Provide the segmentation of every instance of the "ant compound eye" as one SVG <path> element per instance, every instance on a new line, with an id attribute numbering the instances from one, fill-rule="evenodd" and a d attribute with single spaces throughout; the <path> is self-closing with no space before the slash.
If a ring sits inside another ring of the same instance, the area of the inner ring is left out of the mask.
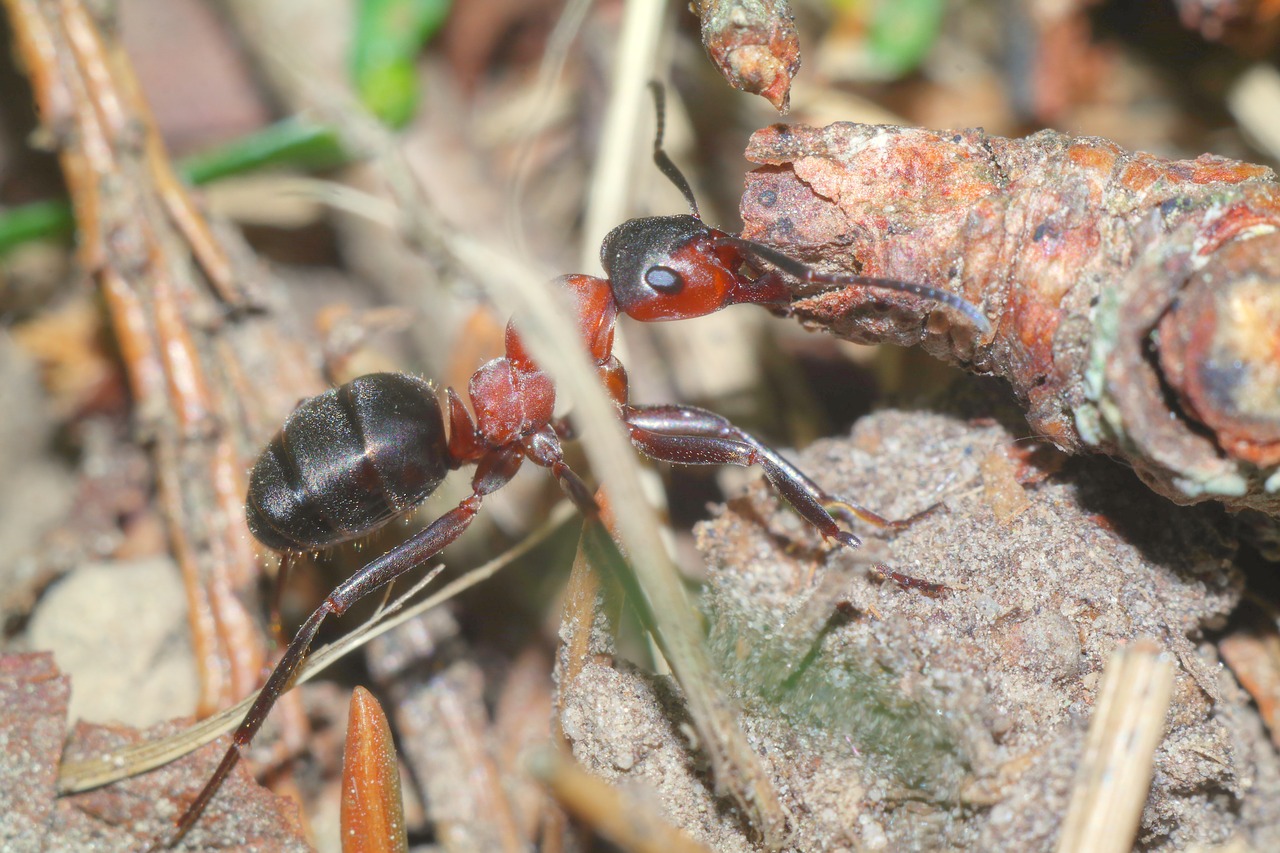
<path id="1" fill-rule="evenodd" d="M 648 268 L 644 274 L 644 282 L 654 290 L 665 295 L 673 295 L 679 293 L 684 287 L 683 277 L 676 271 L 668 267 L 656 265 Z"/>

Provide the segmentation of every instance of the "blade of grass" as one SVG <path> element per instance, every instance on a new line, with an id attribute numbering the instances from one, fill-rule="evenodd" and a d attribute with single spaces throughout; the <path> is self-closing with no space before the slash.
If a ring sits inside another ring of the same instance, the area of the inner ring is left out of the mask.
<path id="1" fill-rule="evenodd" d="M 195 185 L 203 185 L 225 177 L 285 165 L 311 170 L 330 168 L 348 160 L 333 131 L 301 117 L 295 116 L 277 122 L 254 133 L 183 160 L 179 168 L 184 177 Z M 62 200 L 45 200 L 15 207 L 0 213 L 0 255 L 32 240 L 59 237 L 73 232 L 75 222 L 69 202 Z"/>
<path id="2" fill-rule="evenodd" d="M 377 615 L 346 636 L 315 652 L 307 658 L 289 689 L 310 680 L 339 659 L 393 628 L 445 602 L 489 578 L 543 541 L 568 520 L 577 515 L 567 500 L 558 505 L 546 522 L 507 552 L 446 585 L 433 595 L 411 606 L 406 603 L 436 575 L 434 571 Z M 65 762 L 59 769 L 57 788 L 60 795 L 85 791 L 148 771 L 181 757 L 227 733 L 237 726 L 257 696 L 256 691 L 237 705 L 219 712 L 170 737 L 141 743 L 83 761 Z"/>

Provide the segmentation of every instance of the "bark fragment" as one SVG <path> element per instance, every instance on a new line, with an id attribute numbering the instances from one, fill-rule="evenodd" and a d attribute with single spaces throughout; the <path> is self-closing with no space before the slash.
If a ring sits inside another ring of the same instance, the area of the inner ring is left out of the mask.
<path id="1" fill-rule="evenodd" d="M 29 77 L 40 119 L 58 153 L 77 219 L 79 264 L 94 280 L 108 312 L 133 399 L 138 443 L 148 446 L 168 539 L 183 575 L 200 678 L 200 713 L 227 705 L 256 686 L 265 654 L 262 633 L 244 602 L 255 599 L 260 561 L 244 523 L 245 470 L 271 429 L 296 402 L 323 386 L 310 350 L 277 305 L 274 282 L 239 238 L 206 215 L 174 170 L 108 9 L 78 0 L 3 0 L 17 53 Z"/>
<path id="2" fill-rule="evenodd" d="M 702 0 L 697 6 L 701 22 L 703 43 L 710 59 L 732 87 L 767 98 L 780 113 L 786 114 L 789 107 L 790 82 L 800 67 L 799 39 L 787 0 Z"/>
<path id="3" fill-rule="evenodd" d="M 0 656 L 0 741 L 4 746 L 0 756 L 0 848 L 8 850 L 39 850 L 46 844 L 48 828 L 53 814 L 57 763 L 61 754 L 70 690 L 70 679 L 59 672 L 50 653 Z"/>
<path id="4" fill-rule="evenodd" d="M 67 713 L 72 678 L 60 673 L 50 653 L 0 656 L 0 849 L 7 851 L 71 850 L 141 850 L 172 832 L 174 818 L 211 770 L 226 745 L 223 740 L 157 770 L 84 793 L 57 799 L 59 760 L 73 761 L 115 750 L 125 744 L 166 736 L 181 728 L 182 721 L 164 723 L 144 731 L 118 726 L 78 723 L 67 738 Z M 260 787 L 243 766 L 236 769 L 210 808 L 212 819 L 192 832 L 185 849 L 243 849 L 247 846 L 282 851 L 307 851 L 296 805 Z"/>
<path id="5" fill-rule="evenodd" d="M 982 308 L 996 330 L 982 339 L 917 299 L 848 288 L 796 299 L 791 311 L 806 324 L 857 342 L 917 343 L 942 359 L 1010 381 L 1033 429 L 1067 451 L 1108 453 L 1131 465 L 1152 489 L 1181 504 L 1217 499 L 1230 508 L 1280 516 L 1280 188 L 1271 169 L 1210 155 L 1177 162 L 1123 149 L 1105 140 L 1044 131 L 1022 140 L 991 137 L 978 130 L 938 131 L 842 123 L 823 128 L 773 126 L 754 134 L 746 156 L 763 167 L 749 175 L 741 207 L 747 238 L 761 240 L 826 269 L 918 281 L 955 292 Z"/>
<path id="6" fill-rule="evenodd" d="M 1233 673 L 1256 703 L 1259 714 L 1269 730 L 1272 744 L 1280 752 L 1280 622 L 1276 608 L 1260 600 L 1254 600 L 1241 607 L 1234 620 L 1231 630 L 1219 642 L 1220 654 Z"/>

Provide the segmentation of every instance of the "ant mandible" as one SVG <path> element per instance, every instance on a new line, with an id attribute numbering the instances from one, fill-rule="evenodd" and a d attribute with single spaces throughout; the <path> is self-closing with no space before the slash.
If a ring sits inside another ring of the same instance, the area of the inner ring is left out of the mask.
<path id="1" fill-rule="evenodd" d="M 567 422 L 554 416 L 555 388 L 549 376 L 531 359 L 515 327 L 507 326 L 504 355 L 481 366 L 468 381 L 473 415 L 451 387 L 442 402 L 430 382 L 402 373 L 372 373 L 300 403 L 262 453 L 252 471 L 245 509 L 250 530 L 262 544 L 287 558 L 361 538 L 422 503 L 452 470 L 474 464 L 470 495 L 417 534 L 366 564 L 326 598 L 299 629 L 236 731 L 218 767 L 180 819 L 168 846 L 178 843 L 195 824 L 294 675 L 327 616 L 342 614 L 360 599 L 431 559 L 466 531 L 485 497 L 509 482 L 525 460 L 550 470 L 574 504 L 589 518 L 599 513 L 590 489 L 565 463 L 560 442 L 570 434 Z M 770 485 L 823 537 L 854 548 L 861 540 L 836 524 L 833 514 L 895 529 L 913 520 L 895 522 L 829 494 L 772 448 L 710 411 L 683 405 L 636 406 L 629 403 L 626 371 L 611 351 L 618 312 L 644 322 L 700 317 L 742 302 L 783 309 L 791 298 L 787 275 L 808 283 L 860 285 L 915 294 L 959 310 L 984 334 L 991 327 L 976 307 L 955 295 L 924 285 L 887 279 L 820 273 L 769 247 L 705 225 L 687 180 L 663 150 L 663 90 L 653 84 L 657 123 L 653 153 L 655 164 L 684 194 L 692 213 L 632 219 L 613 229 L 604 240 L 600 258 L 608 278 L 573 273 L 558 280 L 568 293 L 579 333 L 637 449 L 648 458 L 675 464 L 761 466 Z"/>

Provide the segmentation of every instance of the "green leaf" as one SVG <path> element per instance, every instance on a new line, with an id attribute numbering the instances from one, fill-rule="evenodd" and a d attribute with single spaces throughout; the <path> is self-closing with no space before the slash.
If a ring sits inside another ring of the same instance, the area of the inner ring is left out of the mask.
<path id="1" fill-rule="evenodd" d="M 202 185 L 224 177 L 283 165 L 288 165 L 311 170 L 330 168 L 349 160 L 332 130 L 298 117 L 290 117 L 231 142 L 185 159 L 178 166 L 179 172 L 195 185 Z M 74 231 L 75 223 L 70 203 L 58 199 L 32 203 L 0 211 L 0 255 L 28 241 L 65 235 Z"/>
<path id="2" fill-rule="evenodd" d="M 381 120 L 392 127 L 401 127 L 411 119 L 416 109 L 419 93 L 414 61 L 425 42 L 437 33 L 447 18 L 452 0 L 358 0 L 356 29 L 351 52 L 351 75 L 361 102 Z"/>

